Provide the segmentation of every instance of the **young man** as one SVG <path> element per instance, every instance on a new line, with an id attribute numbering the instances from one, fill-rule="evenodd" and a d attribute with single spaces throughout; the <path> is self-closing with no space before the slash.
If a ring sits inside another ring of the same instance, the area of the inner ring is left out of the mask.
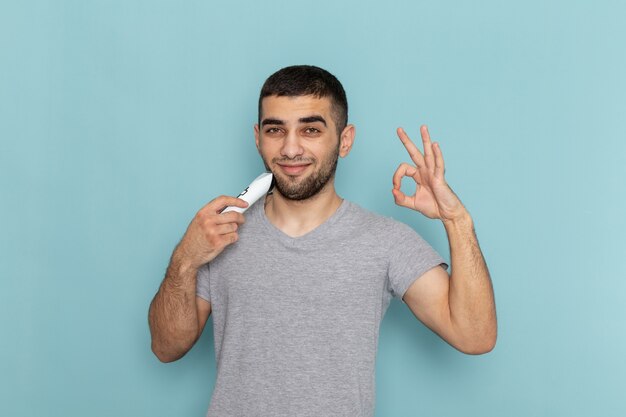
<path id="1" fill-rule="evenodd" d="M 149 318 L 154 352 L 164 363 L 182 358 L 199 337 L 212 312 L 218 375 L 207 416 L 372 416 L 374 411 L 374 372 L 379 326 L 392 297 L 402 298 L 417 318 L 458 350 L 473 355 L 492 350 L 496 340 L 496 315 L 491 281 L 474 232 L 471 216 L 445 181 L 443 156 L 438 144 L 431 142 L 426 126 L 422 126 L 423 155 L 401 128 L 397 133 L 415 165 L 401 164 L 394 174 L 392 192 L 396 203 L 443 222 L 450 243 L 451 275 L 442 258 L 410 228 L 394 220 L 373 214 L 338 196 L 333 185 L 337 159 L 349 155 L 356 129 L 347 123 L 347 100 L 342 86 L 332 74 L 313 66 L 286 67 L 268 78 L 260 93 L 258 123 L 254 128 L 256 146 L 268 170 L 275 174 L 275 192 L 251 206 L 244 215 L 234 212 L 220 213 L 225 206 L 247 207 L 243 200 L 221 195 L 198 211 L 172 256 L 166 276 L 151 305 Z M 415 195 L 407 196 L 399 189 L 403 176 L 412 177 L 418 186 Z"/>

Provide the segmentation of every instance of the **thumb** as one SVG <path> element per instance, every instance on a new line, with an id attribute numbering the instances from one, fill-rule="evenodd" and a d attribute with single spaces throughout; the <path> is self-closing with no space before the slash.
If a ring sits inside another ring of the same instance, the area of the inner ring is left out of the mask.
<path id="1" fill-rule="evenodd" d="M 395 204 L 404 207 L 413 209 L 414 205 L 411 197 L 408 196 L 398 189 L 395 188 L 391 190 L 394 197 Z"/>

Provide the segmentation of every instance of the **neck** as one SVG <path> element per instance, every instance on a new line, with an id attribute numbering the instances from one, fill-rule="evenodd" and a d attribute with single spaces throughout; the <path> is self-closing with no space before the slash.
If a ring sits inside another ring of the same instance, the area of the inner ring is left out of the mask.
<path id="1" fill-rule="evenodd" d="M 334 188 L 332 181 L 329 181 L 325 187 L 314 196 L 308 199 L 297 201 L 287 199 L 276 190 L 270 195 L 266 197 L 265 204 L 265 212 L 267 217 L 271 223 L 288 236 L 295 237 L 303 236 L 323 223 L 334 214 L 341 204 L 342 200 L 337 194 Z"/>

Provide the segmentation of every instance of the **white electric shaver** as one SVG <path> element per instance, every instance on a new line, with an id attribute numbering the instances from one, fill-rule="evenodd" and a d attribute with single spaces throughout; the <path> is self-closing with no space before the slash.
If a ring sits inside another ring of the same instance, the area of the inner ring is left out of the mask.
<path id="1" fill-rule="evenodd" d="M 245 189 L 238 196 L 238 198 L 242 199 L 248 203 L 248 208 L 243 208 L 231 206 L 226 207 L 222 212 L 234 211 L 242 213 L 244 212 L 258 200 L 262 197 L 267 194 L 271 187 L 273 182 L 273 174 L 270 172 L 265 172 L 260 175 Z"/>

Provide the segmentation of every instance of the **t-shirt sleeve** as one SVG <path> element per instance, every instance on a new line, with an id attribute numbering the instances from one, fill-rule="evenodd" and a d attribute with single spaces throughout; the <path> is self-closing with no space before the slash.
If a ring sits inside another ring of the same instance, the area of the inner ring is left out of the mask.
<path id="1" fill-rule="evenodd" d="M 210 291 L 210 283 L 209 264 L 205 264 L 198 269 L 197 277 L 196 290 L 196 294 L 200 297 L 209 302 L 211 302 Z"/>
<path id="2" fill-rule="evenodd" d="M 393 241 L 390 246 L 388 275 L 389 283 L 389 290 L 394 297 L 401 299 L 412 283 L 432 268 L 440 265 L 447 269 L 448 266 L 440 255 L 416 232 L 408 226 L 402 223 L 398 223 L 393 237 Z"/>

